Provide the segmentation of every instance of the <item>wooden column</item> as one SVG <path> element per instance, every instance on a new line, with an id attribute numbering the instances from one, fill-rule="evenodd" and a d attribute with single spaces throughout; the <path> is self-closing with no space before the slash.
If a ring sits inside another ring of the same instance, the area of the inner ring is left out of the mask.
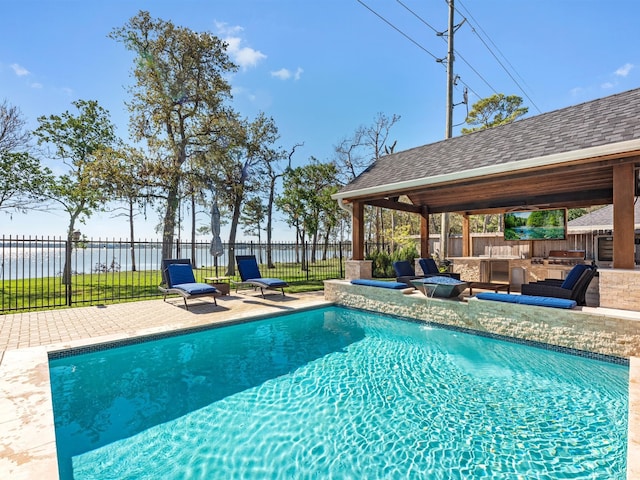
<path id="1" fill-rule="evenodd" d="M 421 258 L 430 258 L 429 237 L 430 237 L 429 226 L 429 216 L 428 207 L 424 206 L 423 205 L 421 213 L 420 234 L 420 254 Z"/>
<path id="2" fill-rule="evenodd" d="M 634 164 L 624 164 L 613 167 L 613 268 L 620 269 L 633 269 L 635 266 L 634 255 L 634 197 L 635 187 Z"/>
<path id="3" fill-rule="evenodd" d="M 353 201 L 352 226 L 352 260 L 364 260 L 364 203 L 360 201 Z"/>
<path id="4" fill-rule="evenodd" d="M 462 257 L 468 257 L 472 256 L 471 246 L 470 227 L 470 220 L 468 214 L 464 213 L 462 216 Z"/>

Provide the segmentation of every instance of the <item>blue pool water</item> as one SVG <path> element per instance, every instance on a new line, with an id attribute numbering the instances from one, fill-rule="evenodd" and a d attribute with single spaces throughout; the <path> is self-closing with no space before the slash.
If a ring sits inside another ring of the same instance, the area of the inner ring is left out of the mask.
<path id="1" fill-rule="evenodd" d="M 628 387 L 628 367 L 462 333 L 354 310 L 332 307 L 50 360 L 50 368 L 60 474 L 62 479 L 361 479 L 365 478 L 498 479 L 625 478 Z"/>

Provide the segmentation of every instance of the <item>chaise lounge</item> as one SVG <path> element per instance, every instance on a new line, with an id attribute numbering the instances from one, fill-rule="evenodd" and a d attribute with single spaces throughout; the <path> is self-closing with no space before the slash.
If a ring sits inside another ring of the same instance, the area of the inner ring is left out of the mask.
<path id="1" fill-rule="evenodd" d="M 161 272 L 163 282 L 158 288 L 164 295 L 163 299 L 165 302 L 168 294 L 177 294 L 183 296 L 185 307 L 188 311 L 187 299 L 207 297 L 213 298 L 214 303 L 217 307 L 216 297 L 222 294 L 214 287 L 205 283 L 197 282 L 194 276 L 193 270 L 190 259 L 163 259 Z"/>
<path id="2" fill-rule="evenodd" d="M 442 272 L 441 273 L 434 259 L 430 258 L 419 258 L 419 264 L 423 272 L 425 277 L 436 275 L 450 277 L 460 281 L 460 274 L 456 273 Z"/>
<path id="3" fill-rule="evenodd" d="M 284 287 L 289 287 L 288 283 L 283 280 L 276 278 L 266 278 L 261 275 L 255 255 L 236 255 L 236 261 L 241 279 L 241 282 L 234 282 L 236 286 L 236 294 L 238 291 L 238 287 L 244 285 L 249 285 L 255 288 L 260 288 L 261 294 L 264 299 L 264 289 L 280 290 L 284 297 Z"/>
<path id="4" fill-rule="evenodd" d="M 440 272 L 434 260 L 430 258 L 422 258 L 418 260 L 423 271 L 423 275 L 417 275 L 410 261 L 396 261 L 393 263 L 393 267 L 396 274 L 396 281 L 412 286 L 412 280 L 421 279 L 436 276 L 450 277 L 460 281 L 460 275 L 455 273 Z"/>
<path id="5" fill-rule="evenodd" d="M 572 269 L 563 281 L 551 279 L 521 285 L 521 293 L 525 295 L 550 297 L 575 300 L 578 306 L 582 306 L 586 305 L 586 292 L 591 281 L 595 275 L 597 270 L 595 265 L 578 264 Z"/>

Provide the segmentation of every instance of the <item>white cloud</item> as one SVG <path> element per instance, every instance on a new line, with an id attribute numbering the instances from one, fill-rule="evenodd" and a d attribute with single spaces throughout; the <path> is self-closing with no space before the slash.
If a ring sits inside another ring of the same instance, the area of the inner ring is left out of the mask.
<path id="1" fill-rule="evenodd" d="M 231 36 L 238 35 L 244 30 L 243 27 L 237 26 L 229 26 L 227 23 L 223 22 L 214 21 L 215 26 L 218 33 L 225 36 Z"/>
<path id="2" fill-rule="evenodd" d="M 245 41 L 238 35 L 243 32 L 243 28 L 239 26 L 229 26 L 228 24 L 220 22 L 215 22 L 216 28 L 219 34 L 222 35 L 222 39 L 228 44 L 227 51 L 232 60 L 244 70 L 251 67 L 255 67 L 260 61 L 268 57 L 258 50 L 241 45 Z"/>
<path id="3" fill-rule="evenodd" d="M 290 70 L 285 68 L 275 71 L 271 71 L 271 76 L 278 78 L 282 80 L 287 80 L 293 77 L 294 80 L 296 81 L 300 79 L 302 74 L 305 71 L 301 68 L 299 66 L 293 74 Z"/>
<path id="4" fill-rule="evenodd" d="M 585 91 L 585 89 L 581 87 L 575 87 L 570 90 L 570 94 L 573 96 L 578 96 L 582 95 Z"/>
<path id="5" fill-rule="evenodd" d="M 11 65 L 11 67 L 16 75 L 20 76 L 24 76 L 29 75 L 29 71 L 23 67 L 15 63 Z"/>
<path id="6" fill-rule="evenodd" d="M 43 87 L 44 86 L 40 83 L 38 82 L 34 82 L 30 84 L 30 87 L 36 89 L 42 89 Z"/>
<path id="7" fill-rule="evenodd" d="M 276 71 L 271 71 L 271 76 L 278 78 L 282 80 L 286 80 L 290 78 L 291 78 L 292 74 L 291 73 L 288 69 L 284 68 L 281 69 Z"/>
<path id="8" fill-rule="evenodd" d="M 628 63 L 618 69 L 613 73 L 617 76 L 626 77 L 634 66 L 633 64 L 629 63 Z"/>

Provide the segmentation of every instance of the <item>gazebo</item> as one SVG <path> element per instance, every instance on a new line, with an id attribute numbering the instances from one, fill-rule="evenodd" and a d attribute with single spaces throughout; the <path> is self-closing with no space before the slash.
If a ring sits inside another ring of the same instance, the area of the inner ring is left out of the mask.
<path id="1" fill-rule="evenodd" d="M 505 125 L 383 156 L 333 197 L 342 207 L 352 212 L 352 236 L 353 256 L 347 267 L 347 278 L 371 275 L 364 261 L 364 206 L 368 205 L 410 212 L 421 216 L 420 255 L 429 256 L 429 215 L 455 211 L 463 215 L 463 256 L 469 255 L 469 215 L 541 208 L 584 208 L 596 205 L 613 204 L 613 268 L 600 270 L 600 305 L 640 311 L 640 292 L 637 297 L 626 287 L 640 282 L 640 272 L 635 271 L 634 250 L 634 201 L 639 191 L 638 172 L 640 165 L 640 88 L 520 120 Z M 400 201 L 401 196 L 408 198 L 410 203 Z"/>

